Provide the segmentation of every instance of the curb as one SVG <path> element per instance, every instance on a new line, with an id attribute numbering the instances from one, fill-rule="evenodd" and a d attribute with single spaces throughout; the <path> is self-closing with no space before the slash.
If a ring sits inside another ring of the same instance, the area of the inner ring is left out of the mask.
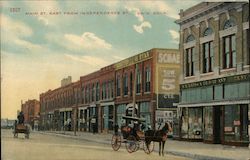
<path id="1" fill-rule="evenodd" d="M 189 153 L 174 151 L 170 150 L 166 150 L 166 153 L 173 155 L 178 156 L 189 158 L 196 160 L 233 160 L 235 159 L 227 158 L 217 157 L 202 155 Z M 35 133 L 50 135 L 55 136 L 64 137 L 68 138 L 85 140 L 85 141 L 98 143 L 105 144 L 110 144 L 110 142 L 106 141 L 100 141 L 92 139 L 85 138 L 80 136 L 81 135 L 76 135 L 76 136 L 68 134 L 58 133 L 41 132 L 37 132 Z M 154 151 L 157 152 L 159 151 Z"/>
<path id="2" fill-rule="evenodd" d="M 187 153 L 184 152 L 170 151 L 171 150 L 167 151 L 169 150 L 165 151 L 169 154 L 178 156 L 190 158 L 196 160 L 233 160 L 235 159 L 225 158 L 217 157 L 202 155 Z"/>

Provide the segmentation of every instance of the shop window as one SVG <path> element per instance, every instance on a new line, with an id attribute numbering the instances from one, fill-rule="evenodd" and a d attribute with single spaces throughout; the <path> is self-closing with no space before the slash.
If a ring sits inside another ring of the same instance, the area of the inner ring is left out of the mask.
<path id="1" fill-rule="evenodd" d="M 227 142 L 240 141 L 240 124 L 241 126 L 240 117 L 240 106 L 238 105 L 229 105 L 225 106 L 225 122 L 224 131 L 225 141 Z"/>
<path id="2" fill-rule="evenodd" d="M 140 103 L 140 117 L 145 119 L 145 124 L 147 129 L 150 125 L 151 123 L 151 117 L 150 106 L 150 102 L 144 102 Z"/>
<path id="3" fill-rule="evenodd" d="M 207 140 L 208 140 L 212 141 L 213 139 L 213 107 L 204 107 L 203 111 L 204 119 L 204 139 Z"/>
<path id="4" fill-rule="evenodd" d="M 188 127 L 189 125 L 188 132 L 188 137 L 191 139 L 199 139 L 203 138 L 203 129 L 202 124 L 203 126 L 202 119 L 202 108 L 189 108 L 188 114 L 189 112 L 188 119 Z"/>
<path id="5" fill-rule="evenodd" d="M 250 106 L 249 109 L 247 104 L 243 105 L 241 105 L 242 121 L 242 140 L 245 141 L 249 141 L 248 128 L 249 122 L 250 120 L 248 120 L 248 115 L 250 112 Z"/>
<path id="6" fill-rule="evenodd" d="M 188 138 L 188 108 L 182 108 L 181 121 L 181 138 Z"/>

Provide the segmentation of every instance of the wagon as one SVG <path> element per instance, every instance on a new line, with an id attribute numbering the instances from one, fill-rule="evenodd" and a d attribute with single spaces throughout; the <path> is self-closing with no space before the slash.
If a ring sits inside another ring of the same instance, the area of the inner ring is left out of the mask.
<path id="1" fill-rule="evenodd" d="M 16 124 L 15 123 L 13 132 L 14 138 L 18 138 L 18 133 L 24 133 L 25 134 L 25 138 L 27 138 L 28 140 L 30 132 L 29 129 L 29 127 L 23 124 Z"/>
<path id="2" fill-rule="evenodd" d="M 111 141 L 111 145 L 114 151 L 118 151 L 122 143 L 125 143 L 126 148 L 129 153 L 131 153 L 135 152 L 140 149 L 140 145 L 142 144 L 143 145 L 143 149 L 145 153 L 149 154 L 153 151 L 154 147 L 154 142 L 151 142 L 147 147 L 145 143 L 145 139 L 144 132 L 140 130 L 139 125 L 132 127 L 128 125 L 123 125 L 125 126 L 121 126 L 121 133 L 115 132 L 112 137 Z M 136 117 L 127 116 L 123 116 L 122 118 L 130 121 L 133 123 L 138 123 L 138 124 L 145 121 L 144 119 Z"/>

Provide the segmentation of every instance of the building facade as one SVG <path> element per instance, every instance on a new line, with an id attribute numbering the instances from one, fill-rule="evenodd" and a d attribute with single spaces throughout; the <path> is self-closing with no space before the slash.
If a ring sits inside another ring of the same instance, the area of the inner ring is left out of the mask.
<path id="1" fill-rule="evenodd" d="M 32 128 L 33 129 L 39 130 L 38 129 L 40 114 L 40 103 L 39 101 L 34 99 L 35 100 L 29 100 L 22 104 L 21 107 L 21 111 L 23 112 L 24 116 L 24 121 L 25 119 L 24 123 L 29 124 Z"/>
<path id="2" fill-rule="evenodd" d="M 176 104 L 179 100 L 179 70 L 180 58 L 179 51 L 175 49 L 151 49 L 151 50 L 141 53 L 105 67 L 97 71 L 81 77 L 79 81 L 70 84 L 45 93 L 40 94 L 42 122 L 46 129 L 56 129 L 60 130 L 67 129 L 69 122 L 71 122 L 71 131 L 75 126 L 77 131 L 101 132 L 106 133 L 112 131 L 115 123 L 121 126 L 123 115 L 131 116 L 133 111 L 131 109 L 135 107 L 135 113 L 137 117 L 145 118 L 146 124 L 152 127 L 159 127 L 157 122 L 172 121 L 176 111 Z M 59 127 L 55 127 L 56 121 L 59 121 Z M 56 114 L 58 110 L 59 114 Z M 55 115 L 60 115 L 59 117 Z"/>
<path id="3" fill-rule="evenodd" d="M 180 138 L 187 140 L 198 140 L 210 143 L 217 143 L 237 145 L 248 145 L 249 141 L 249 134 L 248 130 L 249 126 L 250 105 L 250 76 L 249 72 L 250 66 L 249 43 L 249 3 L 245 2 L 204 2 L 180 12 L 180 19 L 176 21 L 180 26 L 180 52 L 181 58 L 180 97 L 180 102 L 178 106 L 180 122 Z"/>

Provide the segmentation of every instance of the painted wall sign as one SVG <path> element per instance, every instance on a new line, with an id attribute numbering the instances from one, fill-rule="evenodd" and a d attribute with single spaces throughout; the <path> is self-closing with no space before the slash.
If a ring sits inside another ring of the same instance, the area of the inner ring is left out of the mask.
<path id="1" fill-rule="evenodd" d="M 158 53 L 158 63 L 174 63 L 179 64 L 180 62 L 180 55 L 173 52 L 169 52 L 165 53 Z"/>
<path id="2" fill-rule="evenodd" d="M 138 63 L 142 61 L 144 61 L 151 58 L 152 56 L 151 57 L 149 52 L 145 52 L 134 56 L 121 61 L 115 64 L 114 63 L 115 70 L 116 70 L 127 67 L 128 66 Z"/>

